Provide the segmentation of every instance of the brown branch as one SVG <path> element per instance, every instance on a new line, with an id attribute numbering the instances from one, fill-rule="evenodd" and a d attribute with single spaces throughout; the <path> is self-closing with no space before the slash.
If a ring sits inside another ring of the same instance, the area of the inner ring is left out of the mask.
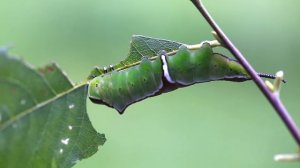
<path id="1" fill-rule="evenodd" d="M 296 124 L 293 119 L 290 115 L 281 101 L 277 93 L 273 92 L 270 91 L 267 87 L 263 81 L 258 75 L 258 74 L 245 58 L 242 54 L 229 39 L 213 19 L 205 8 L 201 1 L 197 0 L 191 0 L 192 2 L 199 11 L 210 25 L 217 34 L 222 42 L 225 46 L 235 57 L 241 64 L 245 69 L 262 92 L 271 104 L 286 126 L 294 138 L 299 147 L 300 147 L 300 132 Z"/>

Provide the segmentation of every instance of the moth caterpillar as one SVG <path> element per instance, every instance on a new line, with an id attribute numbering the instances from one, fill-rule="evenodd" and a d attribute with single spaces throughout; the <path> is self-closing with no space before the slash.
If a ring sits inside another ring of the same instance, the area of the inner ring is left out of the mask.
<path id="1" fill-rule="evenodd" d="M 200 48 L 195 51 L 190 50 L 185 46 L 183 44 L 175 55 L 169 56 L 163 50 L 155 60 L 151 60 L 144 56 L 139 64 L 119 71 L 113 70 L 96 77 L 90 81 L 88 93 L 91 101 L 95 103 L 106 105 L 115 109 L 121 114 L 130 105 L 141 100 L 177 89 L 198 83 L 221 80 L 240 82 L 250 80 L 249 76 L 242 66 L 236 61 L 218 53 L 214 53 L 210 44 L 205 42 L 203 42 Z M 274 78 L 274 75 L 262 74 L 258 74 L 259 76 L 269 78 Z"/>

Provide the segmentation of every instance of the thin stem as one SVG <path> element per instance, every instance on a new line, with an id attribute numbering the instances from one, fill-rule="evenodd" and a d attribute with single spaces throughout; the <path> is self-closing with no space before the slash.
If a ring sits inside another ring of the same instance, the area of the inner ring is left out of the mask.
<path id="1" fill-rule="evenodd" d="M 242 54 L 229 39 L 221 29 L 216 23 L 205 8 L 201 1 L 202 0 L 191 0 L 192 2 L 198 10 L 203 16 L 213 29 L 218 35 L 224 44 L 226 48 L 230 51 L 241 64 L 245 69 L 251 77 L 255 83 L 263 93 L 268 100 L 276 111 L 294 138 L 299 147 L 300 145 L 300 131 L 297 126 L 293 119 L 290 115 L 281 101 L 278 95 L 270 91 L 264 83 L 262 79 L 258 76 L 258 74 L 254 69 L 248 62 Z"/>

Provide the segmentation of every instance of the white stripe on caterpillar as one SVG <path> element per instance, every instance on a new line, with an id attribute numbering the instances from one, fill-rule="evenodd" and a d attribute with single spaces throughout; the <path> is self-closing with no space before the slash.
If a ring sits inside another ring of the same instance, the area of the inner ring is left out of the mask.
<path id="1" fill-rule="evenodd" d="M 167 80 L 169 83 L 175 83 L 175 81 L 173 81 L 170 75 L 168 68 L 168 64 L 166 60 L 166 56 L 162 54 L 161 56 L 162 64 L 163 62 L 162 69 L 163 67 L 164 76 Z"/>

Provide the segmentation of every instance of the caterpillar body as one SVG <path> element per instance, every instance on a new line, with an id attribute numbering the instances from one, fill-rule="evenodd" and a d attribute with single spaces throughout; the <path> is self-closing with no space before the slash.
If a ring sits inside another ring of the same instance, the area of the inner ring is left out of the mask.
<path id="1" fill-rule="evenodd" d="M 204 42 L 198 50 L 194 51 L 189 50 L 185 45 L 181 46 L 176 54 L 172 56 L 168 56 L 163 50 L 161 53 L 155 60 L 151 60 L 147 57 L 143 57 L 140 64 L 120 71 L 113 70 L 109 72 L 96 77 L 90 81 L 88 94 L 91 101 L 95 103 L 106 105 L 115 109 L 121 114 L 130 105 L 141 100 L 177 89 L 198 83 L 220 80 L 225 80 L 239 82 L 245 81 L 250 79 L 250 77 L 241 65 L 236 61 L 218 53 L 214 53 L 209 43 Z M 265 74 L 258 74 L 263 77 L 274 78 L 274 76 Z"/>

